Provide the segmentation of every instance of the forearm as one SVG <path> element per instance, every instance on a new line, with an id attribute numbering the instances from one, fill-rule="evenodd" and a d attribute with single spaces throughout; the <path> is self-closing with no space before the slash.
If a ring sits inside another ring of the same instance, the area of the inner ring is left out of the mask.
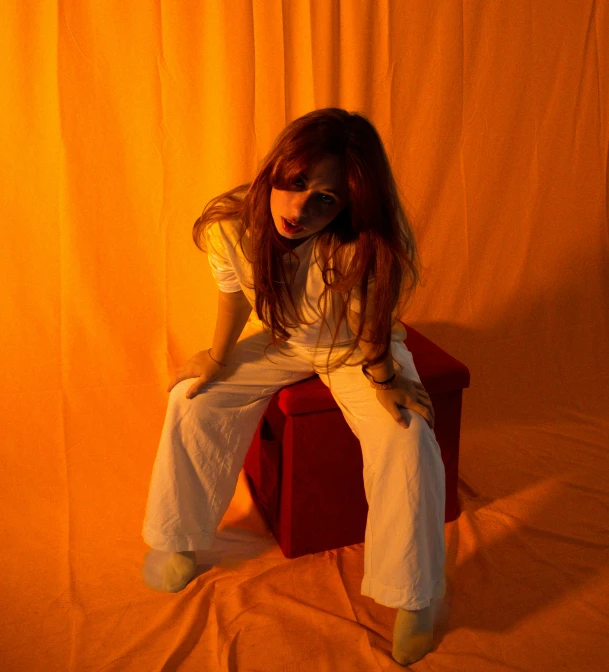
<path id="1" fill-rule="evenodd" d="M 391 349 L 390 347 L 386 358 L 379 363 L 373 366 L 365 365 L 367 370 L 376 382 L 382 382 L 387 380 L 393 376 L 394 370 L 393 358 L 391 353 Z M 369 343 L 360 340 L 359 345 L 366 359 L 366 362 L 371 361 L 377 356 L 381 349 L 379 346 Z"/>
<path id="2" fill-rule="evenodd" d="M 212 356 L 216 361 L 224 363 L 237 342 L 253 308 L 242 291 L 231 293 L 227 293 L 220 291 L 219 294 L 216 324 L 211 351 Z"/>
<path id="3" fill-rule="evenodd" d="M 394 373 L 393 357 L 390 348 L 384 360 L 372 367 L 367 364 L 372 361 L 379 355 L 382 350 L 383 346 L 377 343 L 371 342 L 370 331 L 370 321 L 368 317 L 365 323 L 362 335 L 359 342 L 359 346 L 366 360 L 365 366 L 367 371 L 371 374 L 374 380 L 381 382 L 389 379 Z M 351 311 L 349 313 L 349 322 L 352 331 L 357 334 L 358 327 L 360 319 L 360 315 Z"/>

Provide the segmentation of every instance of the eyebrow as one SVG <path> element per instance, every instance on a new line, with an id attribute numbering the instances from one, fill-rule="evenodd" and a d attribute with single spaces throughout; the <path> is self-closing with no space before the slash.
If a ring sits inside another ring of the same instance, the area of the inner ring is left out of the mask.
<path id="1" fill-rule="evenodd" d="M 341 198 L 340 194 L 333 190 L 328 188 L 324 188 L 319 191 L 324 191 L 329 193 L 333 195 L 338 198 Z M 308 177 L 304 172 L 300 175 L 307 181 L 308 181 Z"/>

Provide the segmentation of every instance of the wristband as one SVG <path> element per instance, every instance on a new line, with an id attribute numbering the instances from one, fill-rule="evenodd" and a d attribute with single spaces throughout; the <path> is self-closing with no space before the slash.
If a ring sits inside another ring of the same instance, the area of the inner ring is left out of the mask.
<path id="1" fill-rule="evenodd" d="M 212 357 L 211 352 L 211 348 L 207 350 L 209 357 L 217 364 L 223 367 L 226 367 L 227 365 L 220 362 L 219 362 Z"/>
<path id="2" fill-rule="evenodd" d="M 396 371 L 388 380 L 380 382 L 375 380 L 369 372 L 368 373 L 363 365 L 362 370 L 364 374 L 369 379 L 371 386 L 375 389 L 385 390 L 390 389 L 394 389 L 397 385 L 397 380 L 399 375 Z"/>

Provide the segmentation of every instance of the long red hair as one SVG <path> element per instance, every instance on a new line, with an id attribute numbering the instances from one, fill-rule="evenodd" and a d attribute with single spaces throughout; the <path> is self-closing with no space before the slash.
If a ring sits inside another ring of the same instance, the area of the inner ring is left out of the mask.
<path id="1" fill-rule="evenodd" d="M 289 290 L 291 279 L 281 258 L 286 253 L 295 254 L 276 230 L 270 208 L 271 188 L 290 189 L 294 181 L 327 154 L 336 155 L 342 163 L 348 188 L 348 204 L 317 236 L 325 289 L 317 305 L 324 320 L 329 292 L 341 299 L 338 319 L 328 357 L 328 371 L 346 363 L 358 347 L 368 313 L 368 339 L 379 348 L 376 358 L 365 363 L 372 367 L 384 360 L 390 351 L 391 328 L 394 317 L 401 314 L 420 280 L 420 261 L 413 233 L 398 194 L 398 189 L 381 139 L 373 124 L 360 113 L 351 113 L 339 108 L 325 108 L 303 115 L 284 128 L 265 157 L 253 182 L 240 185 L 212 199 L 194 224 L 193 239 L 198 248 L 205 252 L 205 229 L 216 221 L 237 219 L 240 223 L 240 244 L 246 259 L 252 263 L 255 292 L 255 311 L 271 335 L 271 344 L 280 347 L 290 336 L 289 329 L 299 325 L 287 319 L 286 308 L 290 302 L 299 324 L 305 324 Z M 330 366 L 330 359 L 342 319 L 347 319 L 349 299 L 354 291 L 362 304 L 355 342 L 346 353 Z M 244 249 L 243 240 L 249 230 L 249 245 Z"/>

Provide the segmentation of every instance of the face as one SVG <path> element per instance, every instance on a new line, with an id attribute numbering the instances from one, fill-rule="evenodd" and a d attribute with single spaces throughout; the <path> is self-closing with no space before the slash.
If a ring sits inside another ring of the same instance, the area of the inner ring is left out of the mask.
<path id="1" fill-rule="evenodd" d="M 295 247 L 322 230 L 334 219 L 347 204 L 347 188 L 340 170 L 340 164 L 337 157 L 328 155 L 311 169 L 306 175 L 299 176 L 294 182 L 289 190 L 272 189 L 270 199 L 271 211 L 276 229 L 289 245 Z M 291 227 L 286 220 L 295 225 Z"/>

